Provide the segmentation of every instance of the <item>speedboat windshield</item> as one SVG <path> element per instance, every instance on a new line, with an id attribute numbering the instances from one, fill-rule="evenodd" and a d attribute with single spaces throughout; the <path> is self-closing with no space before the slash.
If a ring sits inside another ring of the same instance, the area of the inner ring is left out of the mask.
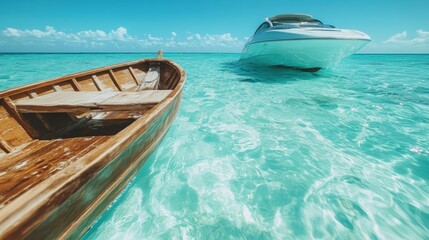
<path id="1" fill-rule="evenodd" d="M 274 26 L 278 26 L 288 28 L 301 28 L 305 27 L 318 28 L 335 28 L 334 26 L 330 25 L 324 24 L 320 21 L 316 19 L 313 19 L 309 21 L 300 22 L 302 21 L 296 22 L 298 21 L 292 22 L 294 21 L 280 22 L 278 21 L 272 22 L 273 27 Z"/>
<path id="2" fill-rule="evenodd" d="M 311 15 L 301 14 L 282 14 L 284 15 L 279 15 L 272 17 L 268 19 L 271 23 L 272 26 L 276 26 L 284 28 L 301 28 L 305 27 L 318 28 L 335 28 L 334 26 L 330 25 L 323 24 L 320 20 L 314 19 Z"/>

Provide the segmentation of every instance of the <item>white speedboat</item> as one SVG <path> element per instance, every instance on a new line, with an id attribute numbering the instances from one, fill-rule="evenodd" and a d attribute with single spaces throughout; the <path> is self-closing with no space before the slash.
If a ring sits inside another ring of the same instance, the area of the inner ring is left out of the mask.
<path id="1" fill-rule="evenodd" d="M 309 15 L 303 14 L 284 14 L 268 18 L 261 24 L 254 34 L 245 45 L 241 56 L 241 60 L 257 64 L 271 66 L 283 66 L 300 69 L 308 71 L 317 71 L 323 68 L 332 66 L 338 63 L 344 58 L 356 52 L 372 40 L 369 36 L 362 32 L 353 30 L 339 29 L 331 25 L 327 25 Z"/>

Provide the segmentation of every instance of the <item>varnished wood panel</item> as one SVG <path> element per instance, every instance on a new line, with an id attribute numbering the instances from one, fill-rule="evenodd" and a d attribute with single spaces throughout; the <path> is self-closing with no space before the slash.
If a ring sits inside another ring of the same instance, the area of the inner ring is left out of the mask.
<path id="1" fill-rule="evenodd" d="M 21 153 L 2 159 L 5 163 L 0 165 L 0 172 L 5 172 L 6 174 L 0 176 L 0 205 L 5 205 L 28 189 L 66 167 L 93 149 L 99 144 L 107 140 L 109 137 L 83 137 L 81 138 L 63 139 L 56 141 L 38 141 L 26 147 L 31 149 L 24 149 Z"/>
<path id="2" fill-rule="evenodd" d="M 13 148 L 19 146 L 28 142 L 32 140 L 31 138 L 17 121 L 11 116 L 9 114 L 4 108 L 4 107 L 0 105 L 0 120 L 1 124 L 0 131 L 0 136 L 7 144 Z"/>
<path id="3" fill-rule="evenodd" d="M 34 112 L 68 112 L 86 110 L 84 109 L 94 110 L 98 109 L 107 111 L 108 110 L 127 110 L 138 109 L 147 105 L 154 105 L 160 102 L 172 92 L 171 90 L 148 90 L 140 92 L 62 92 L 58 92 L 31 99 L 24 99 L 16 102 L 15 104 L 19 111 L 27 113 Z"/>
<path id="4" fill-rule="evenodd" d="M 75 89 L 73 87 L 72 83 L 69 81 L 66 81 L 56 84 L 61 87 L 62 91 L 75 91 Z"/>
<path id="5" fill-rule="evenodd" d="M 119 90 L 114 83 L 111 78 L 108 72 L 103 72 L 96 75 L 102 84 L 104 89 L 110 91 L 119 91 Z"/>
<path id="6" fill-rule="evenodd" d="M 40 96 L 51 93 L 55 92 L 54 88 L 53 90 L 53 85 L 49 85 L 51 86 L 48 86 L 40 88 L 35 89 L 34 92 Z"/>
<path id="7" fill-rule="evenodd" d="M 83 91 L 83 90 L 80 86 L 76 79 L 74 78 L 70 80 L 71 84 L 72 85 L 74 90 L 77 91 Z"/>
<path id="8" fill-rule="evenodd" d="M 93 81 L 92 76 L 91 74 L 91 76 L 87 76 L 79 78 L 76 79 L 79 85 L 83 92 L 84 91 L 98 91 L 98 90 Z"/>
<path id="9" fill-rule="evenodd" d="M 149 69 L 149 65 L 147 64 L 138 64 L 140 65 L 136 65 L 132 66 L 133 72 L 139 83 L 140 84 L 143 80 L 146 74 Z"/>
<path id="10" fill-rule="evenodd" d="M 119 91 L 123 91 L 122 85 L 122 81 L 121 83 L 120 79 L 117 78 L 114 72 L 113 72 L 110 68 L 108 72 L 110 77 L 112 81 L 119 90 Z"/>
<path id="11" fill-rule="evenodd" d="M 121 85 L 123 90 L 125 91 L 135 86 L 136 86 L 136 84 L 133 78 L 133 77 L 129 71 L 128 68 L 122 68 L 118 69 L 115 69 L 113 70 L 114 74 L 118 80 L 118 81 Z"/>

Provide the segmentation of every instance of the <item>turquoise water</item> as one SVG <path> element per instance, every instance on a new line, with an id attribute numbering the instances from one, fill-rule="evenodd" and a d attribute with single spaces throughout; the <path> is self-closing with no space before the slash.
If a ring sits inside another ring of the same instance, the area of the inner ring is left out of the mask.
<path id="1" fill-rule="evenodd" d="M 144 166 L 130 185 L 89 231 L 83 239 L 350 239 L 429 239 L 429 55 L 356 55 L 347 59 L 335 68 L 314 73 L 307 73 L 284 69 L 257 69 L 238 63 L 239 54 L 164 54 L 186 68 L 188 77 L 180 112 L 160 146 Z M 151 56 L 146 54 L 18 54 L 14 55 L 0 55 L 0 89 L 100 66 Z"/>

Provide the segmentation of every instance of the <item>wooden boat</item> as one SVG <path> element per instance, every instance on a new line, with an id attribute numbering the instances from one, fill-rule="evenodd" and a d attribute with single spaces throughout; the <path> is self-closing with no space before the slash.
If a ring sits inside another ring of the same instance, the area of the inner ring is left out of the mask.
<path id="1" fill-rule="evenodd" d="M 145 59 L 96 69 L 61 77 L 0 92 L 0 239 L 43 239 L 66 238 L 76 239 L 82 236 L 91 225 L 127 185 L 157 146 L 169 128 L 179 108 L 186 76 L 182 68 L 173 62 L 159 57 L 155 59 Z"/>

